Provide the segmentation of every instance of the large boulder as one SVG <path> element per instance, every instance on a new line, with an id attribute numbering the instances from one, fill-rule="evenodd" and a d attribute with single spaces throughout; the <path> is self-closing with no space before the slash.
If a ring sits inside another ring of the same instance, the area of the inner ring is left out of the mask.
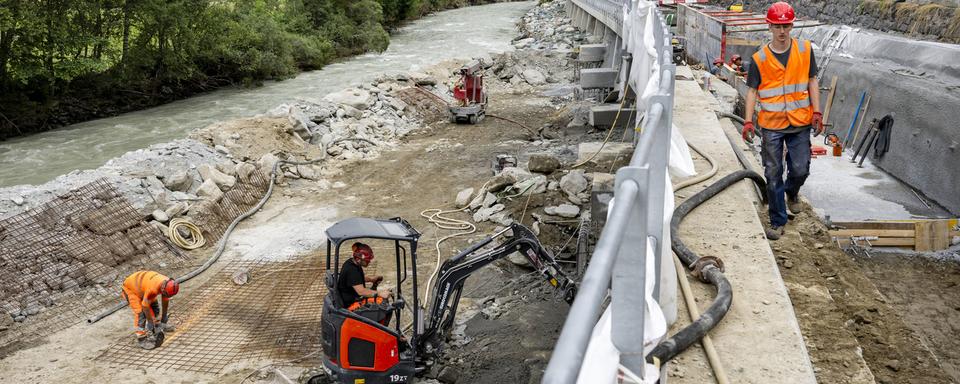
<path id="1" fill-rule="evenodd" d="M 374 100 L 374 99 L 368 91 L 353 88 L 329 94 L 324 97 L 324 100 L 329 101 L 333 103 L 346 105 L 359 110 L 364 110 L 370 107 Z"/>
<path id="2" fill-rule="evenodd" d="M 587 179 L 586 179 L 582 170 L 575 171 L 571 171 L 560 179 L 560 188 L 570 196 L 574 196 L 586 190 L 588 185 Z"/>
<path id="3" fill-rule="evenodd" d="M 204 181 L 213 181 L 221 190 L 228 190 L 234 186 L 236 182 L 236 178 L 223 173 L 209 165 L 205 164 L 198 167 L 198 171 Z"/>
<path id="4" fill-rule="evenodd" d="M 527 69 L 522 72 L 523 79 L 531 85 L 542 85 L 546 83 L 546 76 L 539 71 L 535 69 Z"/>
<path id="5" fill-rule="evenodd" d="M 193 184 L 194 180 L 185 170 L 180 169 L 172 171 L 168 174 L 163 176 L 163 183 L 165 188 L 174 191 L 188 191 Z"/>
<path id="6" fill-rule="evenodd" d="M 528 162 L 528 171 L 549 174 L 560 168 L 561 164 L 557 157 L 547 154 L 532 154 Z"/>
<path id="7" fill-rule="evenodd" d="M 218 201 L 223 197 L 223 193 L 213 180 L 207 180 L 202 183 L 200 187 L 197 191 L 197 195 L 203 198 L 214 202 Z"/>
<path id="8" fill-rule="evenodd" d="M 471 187 L 463 190 L 459 192 L 455 200 L 456 208 L 462 208 L 466 206 L 470 203 L 470 199 L 473 195 L 475 189 Z"/>

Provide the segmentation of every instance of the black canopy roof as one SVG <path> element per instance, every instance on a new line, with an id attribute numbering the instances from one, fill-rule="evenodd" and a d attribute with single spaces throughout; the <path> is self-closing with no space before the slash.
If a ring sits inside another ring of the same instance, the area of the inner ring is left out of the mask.
<path id="1" fill-rule="evenodd" d="M 336 223 L 327 229 L 326 233 L 328 240 L 336 244 L 339 244 L 344 241 L 359 238 L 372 238 L 392 240 L 411 241 L 415 241 L 420 237 L 420 233 L 407 222 L 401 218 L 382 219 L 360 218 L 349 218 Z"/>

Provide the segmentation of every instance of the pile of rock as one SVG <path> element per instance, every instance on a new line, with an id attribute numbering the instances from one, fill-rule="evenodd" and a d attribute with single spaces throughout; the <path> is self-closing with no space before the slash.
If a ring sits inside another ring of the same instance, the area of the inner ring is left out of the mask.
<path id="1" fill-rule="evenodd" d="M 520 35 L 512 41 L 515 48 L 522 49 L 549 50 L 566 53 L 571 52 L 574 46 L 586 40 L 589 35 L 573 26 L 564 8 L 566 1 L 551 1 L 542 3 L 528 11 L 521 20 L 519 25 Z"/>
<path id="2" fill-rule="evenodd" d="M 560 205 L 544 207 L 543 213 L 562 218 L 575 218 L 581 215 L 581 206 L 589 202 L 589 181 L 582 170 L 560 171 L 561 161 L 550 153 L 530 154 L 526 170 L 518 167 L 507 167 L 488 180 L 480 190 L 469 188 L 460 191 L 455 199 L 457 208 L 464 208 L 473 213 L 473 220 L 478 223 L 488 221 L 505 226 L 510 225 L 514 220 L 510 212 L 506 210 L 505 199 L 524 197 L 532 194 L 559 193 L 568 200 Z M 534 231 L 538 232 L 538 224 L 534 223 Z M 534 213 L 535 220 L 540 217 Z M 558 180 L 551 178 L 560 176 Z"/>

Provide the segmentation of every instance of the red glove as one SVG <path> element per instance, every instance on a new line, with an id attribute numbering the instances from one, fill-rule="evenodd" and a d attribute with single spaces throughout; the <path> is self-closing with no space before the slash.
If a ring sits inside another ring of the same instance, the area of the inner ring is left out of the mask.
<path id="1" fill-rule="evenodd" d="M 743 140 L 747 142 L 752 143 L 755 136 L 755 132 L 754 123 L 751 121 L 746 121 L 743 125 L 742 136 Z"/>
<path id="2" fill-rule="evenodd" d="M 822 112 L 813 112 L 812 126 L 815 131 L 816 135 L 822 134 L 824 130 L 822 118 Z"/>

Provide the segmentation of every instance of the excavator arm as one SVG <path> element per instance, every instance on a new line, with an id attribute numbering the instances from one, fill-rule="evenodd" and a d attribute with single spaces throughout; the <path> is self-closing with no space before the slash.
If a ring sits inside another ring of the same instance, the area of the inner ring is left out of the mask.
<path id="1" fill-rule="evenodd" d="M 515 252 L 524 255 L 530 263 L 563 297 L 568 304 L 572 302 L 576 294 L 576 283 L 565 275 L 559 265 L 549 253 L 544 249 L 535 235 L 523 225 L 515 223 L 509 227 L 472 245 L 454 257 L 444 262 L 439 271 L 437 282 L 434 286 L 433 299 L 425 331 L 420 340 L 426 344 L 422 350 L 429 354 L 433 352 L 453 324 L 464 283 L 469 276 L 484 267 Z M 492 248 L 480 251 L 480 249 L 492 243 L 494 239 L 508 232 L 512 232 L 512 236 L 502 243 Z"/>

